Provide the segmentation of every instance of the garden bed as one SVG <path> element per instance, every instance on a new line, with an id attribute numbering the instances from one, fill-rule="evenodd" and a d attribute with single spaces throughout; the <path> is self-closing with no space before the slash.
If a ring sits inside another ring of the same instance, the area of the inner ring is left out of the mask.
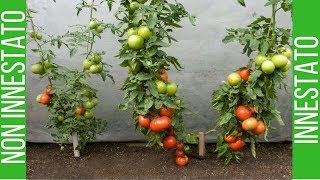
<path id="1" fill-rule="evenodd" d="M 74 179 L 100 179 L 104 178 L 123 179 L 143 179 L 153 179 L 157 178 L 166 179 L 246 179 L 291 179 L 292 173 L 291 168 L 292 156 L 291 143 L 263 143 L 257 144 L 258 151 L 256 159 L 251 156 L 249 150 L 244 151 L 244 158 L 241 164 L 233 163 L 225 167 L 222 159 L 217 159 L 215 154 L 212 151 L 214 145 L 208 145 L 207 148 L 206 158 L 202 160 L 196 158 L 190 157 L 190 164 L 184 167 L 179 167 L 175 165 L 173 151 L 166 151 L 159 149 L 148 148 L 130 143 L 100 143 L 88 144 L 86 148 L 81 153 L 81 158 L 74 158 L 71 144 L 64 151 L 60 151 L 58 145 L 54 144 L 40 144 L 28 143 L 27 148 L 27 178 L 30 179 L 59 179 L 63 178 Z M 197 151 L 196 146 L 191 148 L 195 156 Z M 244 147 L 249 149 L 249 146 Z"/>

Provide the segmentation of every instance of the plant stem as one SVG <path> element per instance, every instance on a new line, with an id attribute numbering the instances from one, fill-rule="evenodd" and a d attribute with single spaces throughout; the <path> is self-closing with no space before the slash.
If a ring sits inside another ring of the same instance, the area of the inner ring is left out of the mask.
<path id="1" fill-rule="evenodd" d="M 29 17 L 30 22 L 31 24 L 32 30 L 35 34 L 36 33 L 35 26 L 35 25 L 32 18 L 28 7 L 27 8 L 27 14 Z M 37 39 L 38 38 L 33 38 L 36 43 L 38 48 L 40 51 L 42 57 L 43 57 L 43 52 L 42 45 L 40 45 L 40 44 Z M 49 83 L 52 87 L 52 82 L 49 76 L 48 78 Z M 45 59 L 41 58 L 41 61 L 44 62 L 44 60 Z M 44 65 L 43 66 L 46 70 L 46 67 Z"/>
<path id="2" fill-rule="evenodd" d="M 92 51 L 94 40 L 95 37 L 93 33 L 92 35 L 92 40 L 89 44 L 88 42 L 87 50 L 87 54 L 86 59 L 88 58 Z M 93 13 L 94 1 L 96 0 L 92 0 L 91 6 L 90 9 L 90 14 L 89 21 L 91 21 L 93 17 Z"/>

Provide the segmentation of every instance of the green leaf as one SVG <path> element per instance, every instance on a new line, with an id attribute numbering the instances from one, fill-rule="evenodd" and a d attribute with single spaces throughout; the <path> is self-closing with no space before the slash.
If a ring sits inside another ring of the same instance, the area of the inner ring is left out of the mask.
<path id="1" fill-rule="evenodd" d="M 238 0 L 238 3 L 243 6 L 245 7 L 246 5 L 245 4 L 245 0 Z"/>
<path id="2" fill-rule="evenodd" d="M 153 28 L 154 28 L 157 23 L 158 19 L 157 17 L 157 13 L 153 13 L 148 17 L 147 22 L 148 27 Z"/>
<path id="3" fill-rule="evenodd" d="M 276 4 L 280 2 L 282 0 L 269 0 L 269 2 L 264 5 L 267 6 L 268 6 Z"/>
<path id="4" fill-rule="evenodd" d="M 73 48 L 71 49 L 70 50 L 70 57 L 72 57 L 76 54 L 77 50 L 78 49 Z"/>
<path id="5" fill-rule="evenodd" d="M 196 21 L 196 17 L 194 16 L 189 15 L 189 19 L 190 23 L 194 26 L 197 25 L 195 23 Z"/>
<path id="6" fill-rule="evenodd" d="M 260 45 L 260 49 L 263 54 L 266 54 L 268 51 L 269 47 L 269 43 L 266 41 L 262 41 Z"/>
<path id="7" fill-rule="evenodd" d="M 186 135 L 184 139 L 186 142 L 186 143 L 193 144 L 198 144 L 197 134 L 193 133 L 190 133 Z"/>
<path id="8" fill-rule="evenodd" d="M 252 39 L 251 41 L 250 39 L 250 46 L 251 50 L 255 51 L 256 50 L 258 49 L 260 43 L 261 42 L 256 39 Z"/>
<path id="9" fill-rule="evenodd" d="M 148 90 L 150 91 L 151 95 L 155 97 L 159 97 L 158 94 L 156 84 L 153 80 L 148 80 L 150 81 L 147 81 Z"/>
<path id="10" fill-rule="evenodd" d="M 229 113 L 227 113 L 219 117 L 218 121 L 216 126 L 219 127 L 220 127 L 225 124 L 229 122 L 228 121 L 233 117 L 233 114 Z"/>
<path id="11" fill-rule="evenodd" d="M 146 73 L 141 72 L 143 73 L 139 73 L 136 75 L 136 79 L 140 80 L 138 81 L 143 81 L 152 79 L 154 77 L 150 74 Z"/>
<path id="12" fill-rule="evenodd" d="M 146 100 L 145 98 L 144 105 L 145 110 L 149 110 L 153 105 L 153 102 L 151 98 L 147 98 Z"/>
<path id="13" fill-rule="evenodd" d="M 232 42 L 236 39 L 235 35 L 231 34 L 230 34 L 226 36 L 225 36 L 223 40 L 221 41 L 226 44 Z"/>

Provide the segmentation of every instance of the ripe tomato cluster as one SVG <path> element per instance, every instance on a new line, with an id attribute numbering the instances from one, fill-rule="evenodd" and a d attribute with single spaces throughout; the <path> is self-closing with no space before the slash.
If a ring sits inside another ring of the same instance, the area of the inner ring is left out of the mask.
<path id="1" fill-rule="evenodd" d="M 50 94 L 50 92 L 52 88 L 53 87 L 49 85 L 49 86 L 46 87 L 43 93 L 38 95 L 36 99 L 37 102 L 42 104 L 44 105 L 48 105 L 50 103 L 52 94 Z"/>

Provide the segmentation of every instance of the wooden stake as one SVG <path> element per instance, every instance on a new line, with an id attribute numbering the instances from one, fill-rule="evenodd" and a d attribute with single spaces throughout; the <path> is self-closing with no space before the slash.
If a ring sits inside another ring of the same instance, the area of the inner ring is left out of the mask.
<path id="1" fill-rule="evenodd" d="M 78 137 L 77 132 L 74 132 L 72 135 L 73 143 L 74 157 L 80 157 L 80 151 L 75 148 L 77 148 L 79 143 L 78 142 Z"/>
<path id="2" fill-rule="evenodd" d="M 198 142 L 199 152 L 199 157 L 202 157 L 202 159 L 205 155 L 205 150 L 206 152 L 205 145 L 205 133 L 203 132 L 199 132 L 198 134 L 199 144 Z"/>

